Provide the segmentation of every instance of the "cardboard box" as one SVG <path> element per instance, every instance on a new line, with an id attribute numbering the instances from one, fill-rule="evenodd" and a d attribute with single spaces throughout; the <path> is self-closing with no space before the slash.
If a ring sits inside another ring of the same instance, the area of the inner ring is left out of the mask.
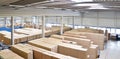
<path id="1" fill-rule="evenodd" d="M 63 55 L 68 55 L 74 57 L 82 59 L 88 59 L 87 49 L 80 47 L 76 45 L 72 46 L 65 44 L 59 44 L 58 47 L 58 53 L 65 54 Z"/>
<path id="2" fill-rule="evenodd" d="M 87 39 L 79 38 L 67 36 L 56 35 L 52 35 L 51 37 L 59 39 L 70 40 L 68 41 L 73 41 L 77 43 L 77 45 L 80 45 L 84 47 L 85 48 L 89 48 L 91 44 L 91 40 Z"/>
<path id="3" fill-rule="evenodd" d="M 12 47 L 10 48 L 12 51 L 26 59 L 33 59 L 33 54 L 32 50 L 30 50 L 25 47 L 21 46 L 19 44 L 17 45 L 10 46 Z"/>
<path id="4" fill-rule="evenodd" d="M 45 49 L 50 51 L 57 52 L 57 45 L 47 43 L 42 41 L 42 38 L 41 40 L 39 39 L 40 40 L 35 40 L 27 42 L 29 43 L 29 44 L 37 47 Z"/>
<path id="5" fill-rule="evenodd" d="M 24 59 L 24 58 L 15 53 L 8 49 L 7 49 L 0 51 L 0 56 L 4 59 Z"/>
<path id="6" fill-rule="evenodd" d="M 64 55 L 53 52 L 41 49 L 35 49 L 33 50 L 34 58 L 35 59 L 77 59 L 77 58 Z"/>
<path id="7" fill-rule="evenodd" d="M 89 49 L 88 48 L 88 53 L 90 56 L 90 58 L 88 59 L 97 59 L 98 55 L 99 55 L 98 50 L 99 52 L 98 45 L 91 45 Z"/>
<path id="8" fill-rule="evenodd" d="M 72 37 L 66 36 L 56 35 L 52 35 L 51 37 L 60 39 L 64 38 L 64 40 L 69 40 L 77 42 L 77 46 L 78 45 L 84 46 L 83 47 L 88 49 L 88 54 L 90 55 L 90 59 L 96 59 L 97 55 L 98 57 L 98 51 L 97 53 L 98 49 L 98 45 L 94 45 L 90 43 L 92 42 L 88 39 L 85 39 Z M 66 53 L 65 51 L 64 53 Z"/>
<path id="9" fill-rule="evenodd" d="M 79 36 L 83 35 L 87 37 L 87 39 L 89 39 L 94 42 L 92 43 L 95 44 L 99 46 L 100 50 L 104 50 L 104 46 L 103 48 L 104 44 L 105 44 L 104 40 L 105 42 L 105 38 L 104 34 L 93 33 L 81 32 L 69 32 L 71 31 L 67 32 L 64 34 L 68 33 L 66 34 L 69 35 L 79 38 L 83 38 Z M 102 44 L 103 46 L 101 46 Z"/>

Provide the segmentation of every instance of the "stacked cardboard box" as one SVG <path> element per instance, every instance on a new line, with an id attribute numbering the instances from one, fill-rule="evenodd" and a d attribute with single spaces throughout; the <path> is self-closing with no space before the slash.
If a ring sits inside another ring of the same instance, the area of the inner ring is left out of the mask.
<path id="1" fill-rule="evenodd" d="M 81 28 L 72 30 L 73 31 L 84 32 L 95 33 L 104 34 L 104 32 L 105 31 L 96 29 L 88 28 Z"/>
<path id="2" fill-rule="evenodd" d="M 77 59 L 77 58 L 63 55 L 61 54 L 56 53 L 45 50 L 39 49 L 34 49 L 33 51 L 34 55 L 34 59 Z"/>
<path id="3" fill-rule="evenodd" d="M 27 44 L 16 44 L 18 45 L 13 45 L 15 48 L 16 52 L 20 50 L 17 50 L 19 46 L 19 49 L 22 51 L 24 51 L 27 50 L 32 52 L 33 50 L 33 55 L 32 53 L 33 59 L 78 59 L 73 57 L 72 57 L 60 54 L 53 52 L 43 49 L 37 47 Z M 26 53 L 21 52 L 24 56 L 25 54 Z M 20 48 L 21 46 L 22 48 L 23 49 Z M 32 58 L 27 58 L 30 59 Z M 30 55 L 29 57 L 31 57 Z M 24 50 L 24 49 L 25 49 L 26 50 Z M 25 59 L 26 59 L 26 58 L 25 57 Z"/>
<path id="4" fill-rule="evenodd" d="M 68 55 L 70 54 L 70 56 L 72 56 L 72 57 L 81 58 L 81 59 L 88 58 L 88 56 L 89 54 L 88 54 L 88 50 L 86 48 L 84 48 L 81 46 L 80 45 L 78 46 L 78 45 L 72 44 L 68 42 L 67 43 L 65 42 L 64 44 L 62 40 L 59 39 L 56 39 L 56 38 L 42 38 L 38 40 L 34 40 L 34 43 L 32 42 L 32 44 L 36 44 L 36 42 L 38 42 L 38 41 L 41 42 L 41 43 L 44 42 L 45 44 L 49 44 L 50 47 L 51 47 L 50 45 L 55 45 L 56 46 L 59 46 L 57 49 L 59 49 L 59 50 L 57 50 L 58 53 L 61 53 L 61 54 Z M 37 43 L 39 45 L 41 46 L 41 44 L 40 43 Z M 66 47 L 68 47 L 67 49 L 68 49 L 68 50 L 63 50 L 66 49 Z M 74 53 L 75 50 L 77 53 Z M 40 47 L 40 48 L 43 48 L 43 47 Z M 79 54 L 76 56 L 76 54 Z M 34 45 L 35 47 L 36 45 Z M 63 45 L 65 45 L 65 47 Z M 46 50 L 48 50 L 47 48 Z M 69 50 L 71 50 L 71 52 Z M 67 54 L 65 54 L 65 53 L 67 53 Z M 35 41 L 37 41 L 35 42 Z M 48 47 L 50 49 L 50 48 Z M 61 48 L 61 47 L 63 47 Z M 64 53 L 64 52 L 66 52 Z M 62 45 L 62 46 L 61 46 Z M 53 48 L 53 47 L 52 47 Z M 60 48 L 59 47 L 60 47 Z M 45 48 L 44 48 L 45 49 Z M 55 49 L 56 50 L 56 49 Z M 83 55 L 82 55 L 83 54 Z"/>
<path id="5" fill-rule="evenodd" d="M 30 41 L 28 43 L 31 45 L 41 48 L 51 51 L 56 52 L 57 49 L 57 45 L 47 43 L 42 41 L 42 39 L 44 40 L 46 38 L 39 39 Z"/>
<path id="6" fill-rule="evenodd" d="M 52 35 L 51 37 L 59 39 L 62 39 L 72 41 L 77 42 L 78 45 L 81 45 L 85 48 L 89 48 L 91 44 L 91 40 L 87 39 L 79 38 L 67 36 L 56 35 Z"/>
<path id="7" fill-rule="evenodd" d="M 1 55 L 0 59 L 24 59 L 24 58 L 20 56 L 8 49 L 6 49 L 1 51 L 0 52 L 0 57 Z"/>
<path id="8" fill-rule="evenodd" d="M 11 46 L 11 48 L 10 48 L 12 51 L 26 59 L 33 59 L 33 53 L 30 49 L 29 51 L 26 47 L 23 47 L 18 44 L 16 45 Z"/>
<path id="9" fill-rule="evenodd" d="M 68 47 L 69 47 L 69 48 L 74 50 L 75 48 L 79 48 L 83 49 L 83 50 L 77 49 L 80 51 L 83 51 L 85 48 L 83 48 L 83 47 L 79 45 L 79 46 L 70 42 L 61 42 L 64 40 L 61 40 L 53 38 L 50 38 L 44 42 L 51 44 L 55 44 L 58 45 L 58 49 L 58 53 L 65 54 L 61 52 L 63 52 L 68 53 L 64 55 L 69 55 L 70 54 L 70 56 L 80 58 L 82 59 L 82 55 L 81 57 L 74 56 L 77 54 L 71 51 L 72 52 L 65 50 L 63 49 L 65 48 L 59 49 L 60 46 L 59 45 L 64 45 Z M 87 54 L 87 51 L 83 52 Z M 83 59 L 85 56 L 87 55 L 83 55 Z M 81 52 L 77 52 L 79 53 Z M 68 50 L 69 50 L 69 49 L 68 48 Z M 60 51 L 59 52 L 59 50 L 60 50 Z M 71 53 L 69 53 L 69 52 L 70 52 Z"/>
<path id="10" fill-rule="evenodd" d="M 76 45 L 75 47 L 75 45 L 71 46 L 67 44 L 59 44 L 58 47 L 58 53 L 65 54 L 63 55 L 68 55 L 74 57 L 82 59 L 88 59 L 89 57 L 87 56 L 89 56 L 87 52 L 87 49 L 80 47 Z"/>
<path id="11" fill-rule="evenodd" d="M 72 37 L 59 35 L 54 35 L 50 36 L 53 38 L 62 39 L 64 38 L 64 40 L 68 40 L 73 41 L 77 43 L 77 45 L 81 45 L 83 48 L 87 48 L 88 50 L 88 54 L 90 55 L 90 59 L 97 59 L 95 58 L 99 55 L 98 50 L 99 52 L 98 47 L 98 45 L 93 45 L 89 39 L 85 39 Z"/>
<path id="12" fill-rule="evenodd" d="M 83 37 L 78 37 L 82 35 L 83 36 L 84 35 L 85 36 L 92 41 L 93 41 L 93 44 L 95 44 L 99 46 L 100 50 L 103 50 L 104 48 L 105 41 L 104 43 L 105 39 L 105 36 L 102 34 L 92 33 L 80 32 L 70 32 L 70 31 L 63 34 L 65 34 L 73 36 L 74 37 L 81 38 Z"/>
<path id="13" fill-rule="evenodd" d="M 4 37 L 4 35 L 0 33 L 0 42 L 2 42 Z"/>
<path id="14" fill-rule="evenodd" d="M 67 36 L 68 36 L 81 38 L 87 39 L 87 36 L 83 35 L 85 34 L 79 35 L 74 35 L 67 33 L 66 33 L 62 35 Z"/>

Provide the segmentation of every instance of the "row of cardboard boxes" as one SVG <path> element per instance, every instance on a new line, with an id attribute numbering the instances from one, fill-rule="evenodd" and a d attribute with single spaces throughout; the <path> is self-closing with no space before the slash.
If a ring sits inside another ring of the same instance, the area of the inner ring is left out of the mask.
<path id="1" fill-rule="evenodd" d="M 105 40 L 106 42 L 106 36 L 103 34 L 94 33 L 82 32 L 70 31 L 65 32 L 63 35 L 65 36 L 69 36 L 79 38 L 88 39 L 92 41 L 92 43 L 99 46 L 100 50 L 104 50 Z"/>
<path id="2" fill-rule="evenodd" d="M 15 41 L 14 39 L 15 44 L 22 42 L 29 41 L 30 40 L 37 39 L 42 37 L 42 31 L 38 29 L 29 28 L 25 28 L 23 29 L 16 29 L 14 35 L 14 37 Z M 0 39 L 1 37 L 0 42 L 4 42 L 2 43 L 9 45 L 11 44 L 11 32 L 4 31 L 0 31 Z M 51 29 L 56 28 L 56 30 L 46 30 L 45 32 L 45 36 L 48 36 L 53 34 L 60 33 L 60 28 L 56 27 L 54 27 Z M 70 30 L 72 29 L 68 27 L 64 27 L 64 31 Z M 58 29 L 57 30 L 57 28 L 58 28 Z"/>
<path id="3" fill-rule="evenodd" d="M 51 38 L 43 38 L 34 40 L 27 42 L 30 44 L 19 44 L 11 46 L 11 48 L 10 49 L 17 54 L 26 59 L 53 59 L 55 58 L 51 58 L 51 54 L 53 53 L 56 55 L 52 55 L 52 57 L 55 56 L 56 58 L 57 59 L 70 59 L 74 58 L 79 59 L 98 59 L 96 58 L 98 55 L 98 49 L 99 49 L 97 45 L 93 45 L 90 40 L 86 39 L 79 38 L 73 39 L 71 39 L 75 37 L 71 37 L 70 41 L 69 39 L 64 39 L 66 38 L 62 39 L 58 37 L 60 36 L 54 35 L 52 35 Z M 41 49 L 36 50 L 36 47 L 42 48 L 42 50 L 44 49 L 46 50 L 43 52 L 42 53 Z M 64 55 L 68 56 L 66 58 L 62 56 L 63 57 L 60 57 L 62 53 Z M 52 51 L 49 55 L 49 53 L 44 53 L 48 51 L 46 51 L 47 49 L 49 52 Z M 86 46 L 85 44 L 86 42 Z"/>
<path id="4" fill-rule="evenodd" d="M 60 58 L 59 56 L 54 55 L 55 56 L 56 56 L 56 59 L 70 59 L 74 58 L 81 59 L 97 59 L 96 57 L 100 54 L 98 53 L 99 49 L 103 50 L 104 48 L 104 39 L 105 41 L 104 37 L 106 37 L 102 34 L 89 33 L 83 32 L 75 32 L 70 31 L 66 32 L 62 35 L 52 35 L 51 38 L 44 38 L 33 40 L 28 42 L 28 44 L 21 44 L 13 45 L 11 48 L 12 51 L 26 59 L 55 59 L 53 58 L 52 58 L 53 56 L 52 54 L 52 57 L 51 56 L 51 54 L 47 53 L 43 53 L 43 51 L 41 54 L 41 50 L 33 51 L 37 49 L 35 47 L 43 48 L 42 49 L 42 50 L 44 49 L 52 53 L 54 53 L 60 55 L 62 54 L 67 56 L 67 57 L 69 56 L 70 58 Z M 32 49 L 32 53 L 28 54 L 30 53 L 26 52 L 27 51 L 31 52 Z M 30 57 L 31 56 L 33 57 Z"/>

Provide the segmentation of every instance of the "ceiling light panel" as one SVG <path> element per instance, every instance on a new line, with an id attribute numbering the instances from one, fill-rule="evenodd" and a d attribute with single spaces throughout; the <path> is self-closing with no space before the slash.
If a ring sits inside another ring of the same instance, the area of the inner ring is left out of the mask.
<path id="1" fill-rule="evenodd" d="M 105 8 L 103 5 L 96 3 L 86 3 L 82 4 L 77 4 L 73 6 L 84 7 L 82 6 L 86 7 L 84 6 L 91 6 L 87 9 L 107 9 L 109 8 Z"/>
<path id="2" fill-rule="evenodd" d="M 76 4 L 72 6 L 97 6 L 101 4 L 93 3 L 95 4 L 91 3 L 93 4 L 89 3 L 84 3 L 86 4 Z"/>
<path id="3" fill-rule="evenodd" d="M 72 0 L 70 1 L 77 2 L 92 2 L 94 0 Z"/>
<path id="4" fill-rule="evenodd" d="M 92 1 L 99 2 L 118 2 L 119 1 L 120 3 L 120 0 L 94 0 Z"/>

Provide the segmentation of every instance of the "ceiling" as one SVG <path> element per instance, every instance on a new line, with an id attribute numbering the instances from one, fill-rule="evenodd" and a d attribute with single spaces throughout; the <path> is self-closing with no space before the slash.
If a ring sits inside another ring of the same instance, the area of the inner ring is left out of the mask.
<path id="1" fill-rule="evenodd" d="M 12 3 L 18 1 L 20 0 L 0 0 L 0 5 L 9 5 L 7 4 Z"/>
<path id="2" fill-rule="evenodd" d="M 29 7 L 38 8 L 51 9 L 49 8 L 54 9 L 61 9 L 64 10 L 62 9 L 66 10 L 64 9 L 79 10 L 88 10 L 92 11 L 103 10 L 118 10 L 119 12 L 120 8 L 120 1 L 118 0 L 0 0 L 0 7 L 6 7 L 7 5 L 7 8 L 19 8 L 17 9 L 21 8 L 25 8 Z"/>

